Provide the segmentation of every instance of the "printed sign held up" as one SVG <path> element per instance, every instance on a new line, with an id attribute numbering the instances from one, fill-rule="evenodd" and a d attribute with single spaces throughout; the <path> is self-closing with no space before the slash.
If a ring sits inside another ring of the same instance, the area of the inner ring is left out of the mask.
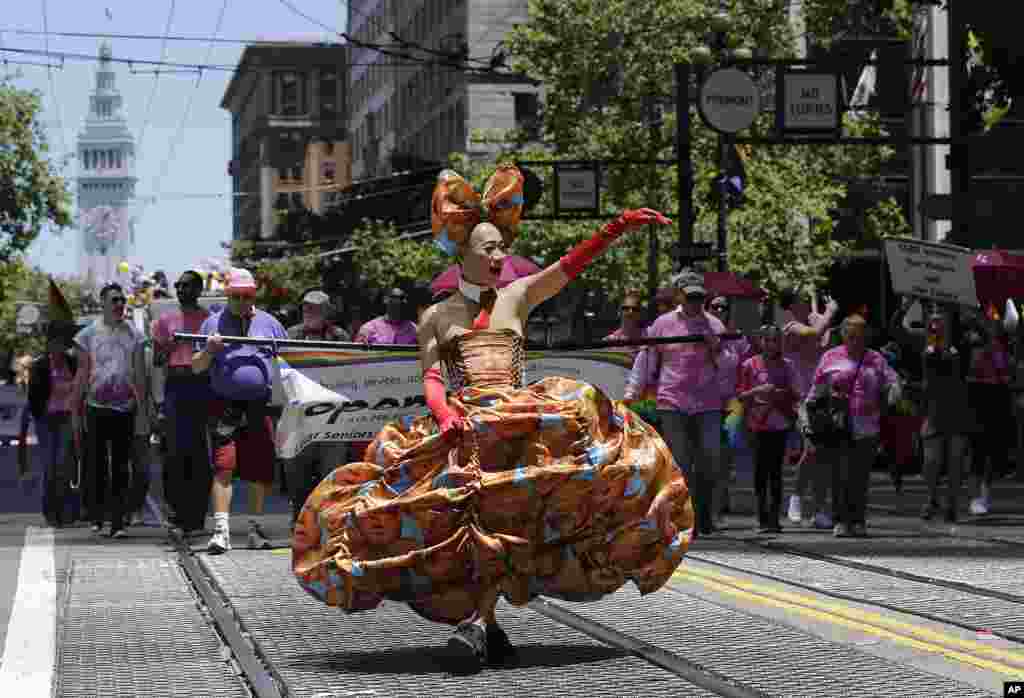
<path id="1" fill-rule="evenodd" d="M 885 251 L 894 292 L 900 295 L 906 295 L 971 307 L 979 307 L 972 266 L 973 254 L 971 250 L 957 246 L 928 242 L 911 238 L 890 238 L 885 240 Z"/>

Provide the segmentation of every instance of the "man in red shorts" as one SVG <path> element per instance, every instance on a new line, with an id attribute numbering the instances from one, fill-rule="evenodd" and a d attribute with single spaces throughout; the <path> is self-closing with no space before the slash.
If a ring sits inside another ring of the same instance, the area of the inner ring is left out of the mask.
<path id="1" fill-rule="evenodd" d="M 272 393 L 272 347 L 224 343 L 223 336 L 285 339 L 288 335 L 281 323 L 269 314 L 253 307 L 257 286 L 251 272 L 236 267 L 229 272 L 225 292 L 228 299 L 227 308 L 208 317 L 199 329 L 200 334 L 209 335 L 204 347 L 193 356 L 192 367 L 196 374 L 208 372 L 214 398 L 210 404 L 208 427 L 213 466 L 215 471 L 212 492 L 215 528 L 207 549 L 215 555 L 231 549 L 229 519 L 232 491 L 232 477 L 236 466 L 240 468 L 240 476 L 249 483 L 249 504 L 250 520 L 248 541 L 250 549 L 270 547 L 258 519 L 262 514 L 266 496 L 273 489 L 275 449 L 272 422 L 266 410 Z"/>

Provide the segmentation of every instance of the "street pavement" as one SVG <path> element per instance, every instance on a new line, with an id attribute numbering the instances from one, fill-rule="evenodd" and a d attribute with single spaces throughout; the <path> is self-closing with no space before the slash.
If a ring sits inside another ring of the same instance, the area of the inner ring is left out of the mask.
<path id="1" fill-rule="evenodd" d="M 732 510 L 721 533 L 697 540 L 669 588 L 644 601 L 624 592 L 597 604 L 571 604 L 570 610 L 761 688 L 769 695 L 838 695 L 841 685 L 863 695 L 894 695 L 884 689 L 934 679 L 946 695 L 1001 695 L 1003 681 L 1024 675 L 1024 483 L 1003 479 L 994 486 L 992 514 L 951 524 L 917 518 L 926 493 L 919 477 L 910 477 L 898 493 L 885 473 L 874 473 L 868 539 L 835 539 L 830 532 L 786 523 L 782 535 L 759 537 L 753 529 L 753 497 L 742 472 L 732 490 Z M 72 689 L 88 676 L 109 674 L 109 683 L 93 686 L 100 695 L 244 695 L 236 666 L 221 657 L 230 654 L 197 606 L 162 527 L 133 526 L 125 540 L 100 539 L 82 525 L 52 531 L 52 579 L 21 575 L 23 558 L 38 564 L 42 518 L 19 482 L 0 477 L 0 648 L 0 695 L 35 695 L 3 691 L 10 683 L 14 656 L 8 637 L 24 637 L 24 603 L 40 604 L 38 590 L 52 583 L 55 602 L 51 678 L 56 695 L 90 695 Z M 444 645 L 445 629 L 384 611 L 378 628 L 373 613 L 342 617 L 305 597 L 289 574 L 287 501 L 276 493 L 268 503 L 265 529 L 281 550 L 245 551 L 244 484 L 235 493 L 234 552 L 214 559 L 198 554 L 255 641 L 295 687 L 294 695 L 354 695 L 392 677 L 388 668 L 370 668 L 373 661 L 413 657 L 387 645 L 411 632 L 422 642 Z M 581 672 L 593 671 L 591 695 L 622 695 L 626 687 L 595 678 L 599 673 L 650 671 L 650 666 L 629 664 L 618 651 L 558 634 L 565 626 L 551 626 L 535 640 L 519 609 L 503 611 L 531 649 L 520 665 L 503 673 L 526 694 L 543 695 L 545 683 L 531 683 L 535 671 L 561 681 L 583 681 Z M 321 651 L 308 626 L 321 622 L 334 625 L 326 634 L 358 633 L 364 640 L 359 649 L 318 664 Z M 203 655 L 202 682 L 188 687 L 174 649 L 153 643 L 170 628 L 189 653 Z M 416 683 L 458 696 L 447 675 L 423 665 Z M 691 691 L 667 685 L 637 695 L 688 695 Z M 729 663 L 742 645 L 759 666 Z M 125 633 L 112 643 L 89 644 L 90 634 Z M 576 649 L 552 663 L 553 641 Z M 43 606 L 31 606 L 28 618 L 49 619 Z M 139 625 L 136 631 L 116 618 L 117 608 Z M 169 616 L 185 618 L 180 626 L 158 626 Z M 692 627 L 671 618 L 702 617 Z M 799 679 L 810 684 L 804 693 L 795 688 Z M 26 557 L 26 539 L 31 539 L 33 556 Z M 684 641 L 683 632 L 702 636 Z M 477 696 L 491 691 L 481 683 Z"/>

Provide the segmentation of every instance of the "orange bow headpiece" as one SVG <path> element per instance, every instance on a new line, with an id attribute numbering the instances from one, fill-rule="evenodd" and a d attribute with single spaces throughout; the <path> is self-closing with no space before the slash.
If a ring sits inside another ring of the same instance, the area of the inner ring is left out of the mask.
<path id="1" fill-rule="evenodd" d="M 435 244 L 448 254 L 455 254 L 456 246 L 466 242 L 474 227 L 484 221 L 490 222 L 501 231 L 507 245 L 514 241 L 524 202 L 523 192 L 524 177 L 514 165 L 502 165 L 489 179 L 482 196 L 462 177 L 450 169 L 440 173 L 433 195 L 431 217 Z"/>

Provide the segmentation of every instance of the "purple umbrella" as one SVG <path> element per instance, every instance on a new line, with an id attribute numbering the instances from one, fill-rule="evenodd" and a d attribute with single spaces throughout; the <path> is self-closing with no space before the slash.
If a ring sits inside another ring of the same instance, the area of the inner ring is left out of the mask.
<path id="1" fill-rule="evenodd" d="M 539 272 L 540 268 L 532 261 L 521 256 L 509 255 L 503 261 L 503 266 L 498 281 L 498 287 L 503 287 L 518 279 Z M 457 289 L 461 272 L 461 266 L 456 264 L 451 266 L 435 278 L 430 285 L 431 294 L 435 295 L 441 292 L 455 290 Z"/>

